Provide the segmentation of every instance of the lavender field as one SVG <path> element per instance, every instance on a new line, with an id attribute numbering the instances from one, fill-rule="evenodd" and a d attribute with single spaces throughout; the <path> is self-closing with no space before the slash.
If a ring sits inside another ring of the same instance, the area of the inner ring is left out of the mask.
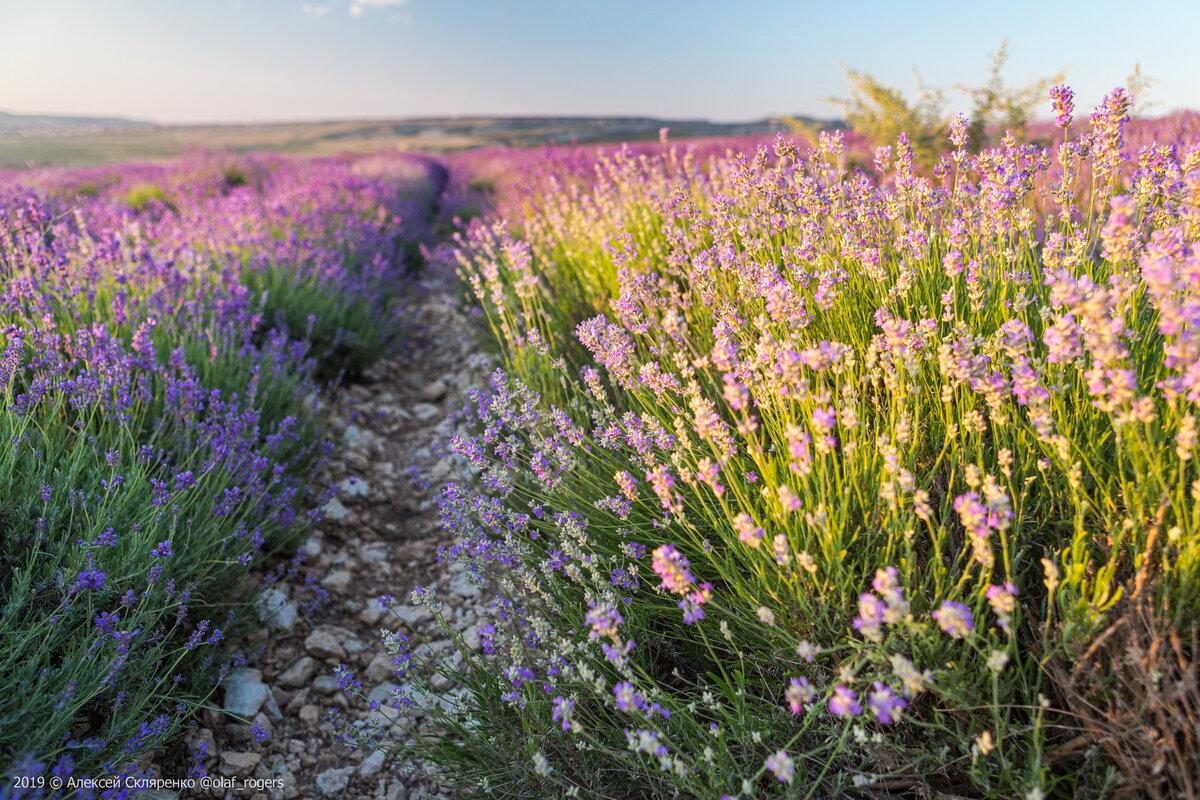
<path id="1" fill-rule="evenodd" d="M 932 154 L 907 132 L 890 140 L 853 130 L 658 142 L 313 158 L 200 152 L 159 164 L 0 172 L 0 562 L 3 797 L 140 797 L 125 777 L 165 779 L 172 797 L 240 795 L 203 778 L 271 781 L 301 762 L 313 775 L 245 790 L 245 797 L 400 796 L 410 784 L 373 782 L 384 762 L 419 773 L 433 797 L 1189 798 L 1200 794 L 1200 686 L 1196 651 L 1200 580 L 1200 116 L 1192 112 L 1131 119 L 1133 96 L 1117 88 L 1088 116 L 1060 84 L 1041 97 L 1043 121 L 983 130 L 956 114 Z M 425 380 L 421 355 L 464 337 L 491 373 L 442 418 L 447 386 L 408 387 L 424 401 L 395 412 L 388 370 Z M 437 493 L 440 577 L 421 583 L 391 523 L 423 511 L 404 491 Z M 387 415 L 426 420 L 440 439 L 426 448 L 361 444 Z M 368 513 L 366 483 L 326 481 L 344 461 L 376 483 L 409 458 L 411 490 L 390 489 Z M 354 526 L 371 529 L 371 555 L 319 560 L 322 541 L 365 552 Z M 260 610 L 273 597 L 300 616 L 285 625 Z M 428 299 L 434 283 L 455 297 L 438 311 Z M 328 734 L 344 749 L 304 748 Z M 369 646 L 336 625 L 375 635 Z"/>

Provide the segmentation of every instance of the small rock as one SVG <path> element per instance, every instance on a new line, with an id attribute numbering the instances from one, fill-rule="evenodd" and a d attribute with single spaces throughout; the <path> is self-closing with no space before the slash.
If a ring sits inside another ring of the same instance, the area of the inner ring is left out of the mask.
<path id="1" fill-rule="evenodd" d="M 440 416 L 441 412 L 436 406 L 428 403 L 418 403 L 412 407 L 412 413 L 419 421 L 426 422 Z"/>
<path id="2" fill-rule="evenodd" d="M 393 780 L 389 786 L 385 800 L 408 800 L 408 791 L 400 780 Z"/>
<path id="3" fill-rule="evenodd" d="M 300 708 L 307 704 L 308 697 L 310 693 L 310 689 L 306 687 L 297 691 L 292 699 L 290 699 L 284 709 L 290 715 L 297 713 Z"/>
<path id="4" fill-rule="evenodd" d="M 312 683 L 312 690 L 317 693 L 323 695 L 331 695 L 337 693 L 341 688 L 337 678 L 331 675 L 319 675 Z"/>
<path id="5" fill-rule="evenodd" d="M 366 438 L 362 429 L 354 425 L 348 425 L 343 435 L 343 442 L 347 449 L 352 450 L 362 449 L 366 443 Z"/>
<path id="6" fill-rule="evenodd" d="M 309 634 L 305 641 L 305 648 L 309 653 L 319 657 L 326 658 L 344 659 L 346 652 L 336 637 L 326 629 L 318 628 Z"/>
<path id="7" fill-rule="evenodd" d="M 366 778 L 372 777 L 380 772 L 385 762 L 386 757 L 383 751 L 377 750 L 370 755 L 359 765 L 358 772 L 361 777 Z"/>
<path id="8" fill-rule="evenodd" d="M 432 614 L 425 606 L 399 605 L 393 605 L 391 608 L 393 614 L 403 622 L 414 629 L 422 623 L 432 620 Z"/>
<path id="9" fill-rule="evenodd" d="M 323 549 L 323 544 L 322 540 L 319 536 L 313 535 L 308 538 L 304 545 L 305 554 L 310 558 L 314 558 L 319 557 Z"/>
<path id="10" fill-rule="evenodd" d="M 460 573 L 452 578 L 448 587 L 451 593 L 463 598 L 471 598 L 479 595 L 481 590 L 478 584 L 472 579 L 468 573 Z"/>
<path id="11" fill-rule="evenodd" d="M 262 710 L 270 720 L 277 722 L 284 719 L 277 699 L 274 690 L 268 695 Z"/>
<path id="12" fill-rule="evenodd" d="M 355 655 L 364 652 L 370 648 L 372 645 L 357 638 L 349 638 L 343 642 L 344 648 L 348 654 Z"/>
<path id="13" fill-rule="evenodd" d="M 262 592 L 256 604 L 256 610 L 260 620 L 269 626 L 278 630 L 291 631 L 294 627 L 298 618 L 298 611 L 296 605 L 290 601 L 284 593 L 277 588 L 269 587 Z"/>
<path id="14" fill-rule="evenodd" d="M 358 615 L 360 620 L 367 625 L 375 625 L 386 611 L 385 607 L 379 603 L 377 599 L 370 599 L 366 604 L 362 611 Z"/>
<path id="15" fill-rule="evenodd" d="M 312 657 L 304 656 L 291 665 L 287 670 L 276 679 L 279 684 L 286 687 L 298 688 L 308 683 L 316 669 L 316 662 Z"/>
<path id="16" fill-rule="evenodd" d="M 320 715 L 320 709 L 315 705 L 310 704 L 302 707 L 299 711 L 298 716 L 300 720 L 306 724 L 311 725 L 315 724 L 318 720 Z"/>
<path id="17" fill-rule="evenodd" d="M 438 379 L 424 386 L 419 392 L 419 397 L 423 400 L 431 402 L 435 402 L 441 399 L 447 392 L 448 388 L 444 380 Z"/>
<path id="18" fill-rule="evenodd" d="M 391 698 L 393 691 L 398 688 L 397 685 L 389 681 L 385 681 L 373 688 L 368 695 L 368 703 L 378 703 L 385 706 Z"/>
<path id="19" fill-rule="evenodd" d="M 216 754 L 217 749 L 214 734 L 209 728 L 204 727 L 200 727 L 189 737 L 189 750 L 193 752 L 199 751 L 203 751 L 207 757 L 211 757 Z"/>
<path id="20" fill-rule="evenodd" d="M 320 585 L 330 591 L 337 592 L 343 592 L 349 587 L 353 580 L 353 576 L 351 572 L 344 570 L 339 570 L 331 573 L 321 580 Z"/>
<path id="21" fill-rule="evenodd" d="M 478 651 L 482 644 L 478 625 L 472 625 L 463 632 L 462 636 L 464 645 L 471 651 Z"/>
<path id="22" fill-rule="evenodd" d="M 376 542 L 365 545 L 362 549 L 362 556 L 363 560 L 371 562 L 387 562 L 392 549 L 386 542 Z"/>
<path id="23" fill-rule="evenodd" d="M 385 653 L 379 653 L 373 658 L 364 671 L 364 676 L 368 681 L 375 682 L 382 681 L 391 675 L 394 668 L 393 661 L 393 657 Z"/>
<path id="24" fill-rule="evenodd" d="M 360 478 L 351 476 L 338 483 L 338 487 L 341 493 L 346 496 L 352 498 L 364 498 L 368 496 L 370 492 L 370 487 L 368 483 Z"/>
<path id="25" fill-rule="evenodd" d="M 262 681 L 262 674 L 258 669 L 238 668 L 230 672 L 223 682 L 225 697 L 224 709 L 227 713 L 251 719 L 257 713 L 270 694 L 270 690 Z"/>
<path id="26" fill-rule="evenodd" d="M 342 767 L 344 768 L 329 769 L 319 774 L 316 779 L 316 784 L 321 793 L 326 796 L 338 794 L 348 787 L 350 778 L 354 771 L 355 767 Z"/>
<path id="27" fill-rule="evenodd" d="M 335 522 L 341 522 L 346 520 L 350 516 L 350 511 L 335 497 L 320 508 L 325 518 Z"/>
<path id="28" fill-rule="evenodd" d="M 249 775 L 258 764 L 261 759 L 260 755 L 254 752 L 224 751 L 221 756 L 219 770 L 222 775 L 228 777 Z"/>

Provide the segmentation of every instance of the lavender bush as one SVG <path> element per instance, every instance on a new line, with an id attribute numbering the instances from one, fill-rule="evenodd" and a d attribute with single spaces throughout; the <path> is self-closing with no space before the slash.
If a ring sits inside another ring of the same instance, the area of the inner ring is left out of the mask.
<path id="1" fill-rule="evenodd" d="M 880 144 L 870 171 L 847 169 L 841 134 L 827 134 L 808 152 L 785 138 L 750 155 L 704 161 L 680 149 L 598 157 L 591 182 L 558 181 L 509 226 L 473 224 L 458 255 L 497 344 L 503 366 L 462 415 L 453 450 L 482 471 L 477 485 L 445 488 L 443 515 L 461 542 L 448 552 L 497 589 L 479 653 L 460 646 L 459 665 L 441 664 L 467 691 L 447 710 L 423 703 L 439 726 L 416 735 L 414 747 L 477 796 L 697 797 L 834 796 L 857 788 L 1027 799 L 1129 790 L 1133 778 L 1104 750 L 1107 732 L 1084 722 L 1097 695 L 1067 691 L 1059 666 L 1094 661 L 1107 629 L 1136 596 L 1159 631 L 1187 631 L 1200 608 L 1197 518 L 1197 270 L 1200 266 L 1200 139 L 1177 118 L 1156 123 L 1172 137 L 1126 149 L 1128 94 L 1116 89 L 1084 125 L 1074 121 L 1069 89 L 1052 92 L 1058 127 L 1048 147 L 1010 138 L 973 156 L 965 149 L 969 119 L 956 117 L 948 149 L 929 173 L 918 169 L 907 138 Z M 1183 750 L 1182 771 L 1143 770 L 1154 792 L 1180 791 L 1198 763 Z M 390 704 L 400 712 L 429 697 L 411 679 Z M 388 638 L 401 676 L 417 672 L 403 637 Z M 362 743 L 378 744 L 380 725 L 356 731 Z M 438 611 L 436 597 L 422 589 L 413 596 Z M 1148 693 L 1163 678 L 1144 673 Z"/>
<path id="2" fill-rule="evenodd" d="M 394 292 L 428 217 L 432 169 L 420 159 L 401 159 L 404 176 L 362 174 L 350 160 L 238 159 L 200 155 L 169 165 L 6 175 L 0 185 L 0 589 L 4 648 L 0 656 L 0 749 L 6 777 L 29 776 L 36 797 L 50 774 L 110 775 L 131 768 L 187 718 L 231 665 L 224 643 L 248 576 L 269 554 L 291 554 L 317 501 L 309 480 L 327 449 L 312 403 L 319 378 L 368 365 L 396 334 Z M 6 778 L 5 797 L 19 785 Z M 286 560 L 269 580 L 290 570 Z"/>

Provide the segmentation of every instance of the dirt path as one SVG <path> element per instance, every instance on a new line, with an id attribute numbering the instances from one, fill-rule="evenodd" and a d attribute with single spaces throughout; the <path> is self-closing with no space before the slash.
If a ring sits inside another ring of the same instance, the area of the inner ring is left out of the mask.
<path id="1" fill-rule="evenodd" d="M 452 278 L 432 276 L 409 297 L 416 314 L 416 335 L 370 372 L 366 381 L 349 387 L 327 402 L 335 433 L 343 445 L 321 482 L 339 484 L 340 490 L 306 545 L 310 559 L 303 569 L 329 596 L 321 609 L 307 616 L 302 611 L 304 591 L 289 586 L 267 591 L 263 613 L 266 624 L 251 646 L 259 649 L 248 667 L 231 672 L 213 702 L 254 721 L 269 734 L 265 741 L 256 741 L 250 726 L 213 710 L 200 715 L 201 726 L 184 738 L 189 751 L 205 746 L 209 776 L 232 780 L 234 788 L 201 795 L 242 800 L 286 800 L 328 797 L 405 799 L 449 796 L 414 765 L 393 764 L 381 753 L 358 752 L 337 741 L 330 710 L 356 720 L 371 712 L 362 704 L 346 700 L 332 671 L 337 664 L 349 664 L 364 691 L 383 698 L 398 680 L 380 643 L 380 628 L 399 629 L 435 650 L 445 647 L 425 608 L 401 605 L 386 614 L 374 599 L 389 593 L 402 605 L 415 585 L 435 586 L 469 640 L 474 637 L 476 587 L 437 561 L 437 547 L 450 543 L 438 522 L 436 488 L 449 477 L 455 462 L 438 456 L 438 427 L 448 411 L 461 407 L 466 389 L 483 384 L 489 368 L 476 351 L 469 322 L 454 305 Z M 271 783 L 262 792 L 246 785 L 251 779 Z"/>

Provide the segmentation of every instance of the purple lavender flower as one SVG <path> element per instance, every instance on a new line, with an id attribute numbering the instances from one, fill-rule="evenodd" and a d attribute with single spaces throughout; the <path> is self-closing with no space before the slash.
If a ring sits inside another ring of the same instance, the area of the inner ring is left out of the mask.
<path id="1" fill-rule="evenodd" d="M 98 591 L 103 589 L 108 574 L 98 569 L 88 569 L 79 573 L 71 589 L 72 594 L 78 593 L 82 591 Z"/>
<path id="2" fill-rule="evenodd" d="M 765 763 L 766 768 L 781 782 L 789 784 L 793 782 L 795 775 L 795 768 L 794 761 L 785 750 L 780 750 L 766 758 Z"/>
<path id="3" fill-rule="evenodd" d="M 829 702 L 829 709 L 831 714 L 838 717 L 845 718 L 857 716 L 862 713 L 862 707 L 855 692 L 848 687 L 840 685 L 835 688 Z"/>
<path id="4" fill-rule="evenodd" d="M 961 603 L 953 601 L 944 601 L 939 608 L 932 613 L 933 618 L 937 621 L 942 630 L 955 639 L 962 639 L 969 635 L 974 626 L 974 620 L 973 615 L 969 607 Z"/>
<path id="5" fill-rule="evenodd" d="M 902 711 L 907 707 L 907 701 L 898 695 L 888 686 L 880 681 L 875 681 L 873 689 L 868 698 L 868 704 L 871 711 L 879 722 L 886 725 L 891 724 L 898 720 Z"/>
<path id="6" fill-rule="evenodd" d="M 1072 122 L 1074 92 L 1070 87 L 1063 85 L 1056 85 L 1050 89 L 1049 96 L 1052 103 L 1052 108 L 1056 115 L 1056 125 L 1064 129 L 1070 126 Z"/>
<path id="7" fill-rule="evenodd" d="M 689 562 L 687 558 L 670 544 L 664 544 L 654 550 L 652 564 L 653 570 L 662 578 L 661 587 L 678 594 L 685 594 L 694 582 L 694 578 L 688 570 Z"/>

